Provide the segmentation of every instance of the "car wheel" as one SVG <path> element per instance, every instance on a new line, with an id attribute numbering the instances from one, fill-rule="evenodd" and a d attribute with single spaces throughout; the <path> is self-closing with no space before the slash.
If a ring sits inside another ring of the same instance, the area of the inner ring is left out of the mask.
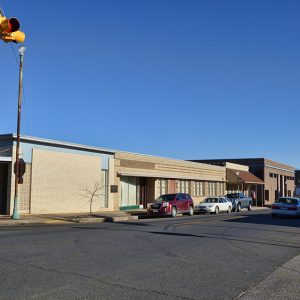
<path id="1" fill-rule="evenodd" d="M 241 211 L 241 204 L 238 204 L 237 207 L 236 211 L 239 212 Z"/>
<path id="2" fill-rule="evenodd" d="M 231 206 L 229 206 L 227 212 L 227 213 L 231 213 Z"/>
<path id="3" fill-rule="evenodd" d="M 217 205 L 215 209 L 215 214 L 218 214 L 219 212 L 219 207 Z"/>
<path id="4" fill-rule="evenodd" d="M 194 214 L 194 208 L 191 206 L 190 206 L 188 215 L 191 216 Z"/>
<path id="5" fill-rule="evenodd" d="M 171 210 L 171 215 L 172 217 L 176 217 L 177 214 L 177 210 L 175 206 L 173 206 Z"/>
<path id="6" fill-rule="evenodd" d="M 252 204 L 250 203 L 249 202 L 248 211 L 251 211 L 252 209 Z"/>

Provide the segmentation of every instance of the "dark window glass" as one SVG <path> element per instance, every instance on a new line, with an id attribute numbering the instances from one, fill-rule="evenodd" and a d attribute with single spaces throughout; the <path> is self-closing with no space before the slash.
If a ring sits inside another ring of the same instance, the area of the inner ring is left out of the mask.
<path id="1" fill-rule="evenodd" d="M 269 190 L 265 190 L 265 200 L 269 201 Z"/>
<path id="2" fill-rule="evenodd" d="M 161 201 L 173 201 L 176 195 L 177 194 L 165 194 L 167 195 L 162 195 L 156 200 Z"/>
<path id="3" fill-rule="evenodd" d="M 189 198 L 185 195 L 187 194 L 180 194 L 180 200 L 186 200 Z"/>

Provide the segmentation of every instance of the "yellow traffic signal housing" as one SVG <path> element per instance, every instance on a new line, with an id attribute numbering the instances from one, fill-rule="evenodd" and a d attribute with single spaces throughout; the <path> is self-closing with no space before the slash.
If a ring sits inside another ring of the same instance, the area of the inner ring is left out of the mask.
<path id="1" fill-rule="evenodd" d="M 19 31 L 20 25 L 18 19 L 14 18 L 7 18 L 1 14 L 0 15 L 0 37 L 4 42 L 8 42 L 23 43 L 25 39 L 25 33 Z"/>
<path id="2" fill-rule="evenodd" d="M 6 35 L 2 35 L 0 38 L 5 42 L 10 42 L 23 43 L 25 39 L 25 35 L 24 33 L 20 31 L 16 31 Z"/>

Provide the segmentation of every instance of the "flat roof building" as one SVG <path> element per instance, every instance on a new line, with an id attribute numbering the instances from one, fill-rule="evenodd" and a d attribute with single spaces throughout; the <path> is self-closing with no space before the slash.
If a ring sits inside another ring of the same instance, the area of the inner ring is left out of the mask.
<path id="1" fill-rule="evenodd" d="M 184 192 L 191 194 L 195 201 L 198 202 L 208 195 L 223 195 L 226 191 L 226 170 L 225 166 L 219 166 L 127 152 L 39 138 L 22 136 L 20 140 L 20 157 L 25 161 L 25 173 L 19 187 L 19 209 L 21 214 L 38 214 L 83 213 L 89 212 L 89 200 L 86 192 L 93 190 L 96 186 L 100 187 L 100 196 L 92 205 L 93 212 L 100 211 L 112 211 L 146 207 L 149 202 L 153 202 L 160 195 L 166 193 Z M 12 134 L 0 135 L 0 214 L 10 215 L 13 211 L 15 178 L 14 171 L 16 139 L 16 135 Z"/>
<path id="2" fill-rule="evenodd" d="M 300 196 L 300 170 L 296 170 L 295 173 L 295 194 L 296 196 Z"/>
<path id="3" fill-rule="evenodd" d="M 244 165 L 249 167 L 249 172 L 261 180 L 263 184 L 259 185 L 257 191 L 257 204 L 260 206 L 266 206 L 270 205 L 280 196 L 293 196 L 295 189 L 295 168 L 291 166 L 264 158 L 243 158 L 239 159 L 216 159 L 192 160 L 196 162 L 207 163 L 214 165 L 223 165 L 227 162 L 239 164 Z"/>

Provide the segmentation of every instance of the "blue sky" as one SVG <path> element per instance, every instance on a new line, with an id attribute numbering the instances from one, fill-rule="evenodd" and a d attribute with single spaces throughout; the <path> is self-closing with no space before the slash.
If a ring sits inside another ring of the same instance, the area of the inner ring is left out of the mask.
<path id="1" fill-rule="evenodd" d="M 265 157 L 300 168 L 299 114 L 300 110 L 300 36 L 299 1 L 277 1 L 251 0 L 247 1 L 183 0 L 135 0 L 44 1 L 30 0 L 0 0 L 6 15 L 18 17 L 26 34 L 26 52 L 24 70 L 24 100 L 21 129 L 23 134 L 109 148 L 182 159 L 258 157 Z M 0 42 L 1 73 L 1 112 L 0 133 L 16 132 L 18 68 L 11 45 Z M 12 48 L 17 52 L 15 43 Z"/>

